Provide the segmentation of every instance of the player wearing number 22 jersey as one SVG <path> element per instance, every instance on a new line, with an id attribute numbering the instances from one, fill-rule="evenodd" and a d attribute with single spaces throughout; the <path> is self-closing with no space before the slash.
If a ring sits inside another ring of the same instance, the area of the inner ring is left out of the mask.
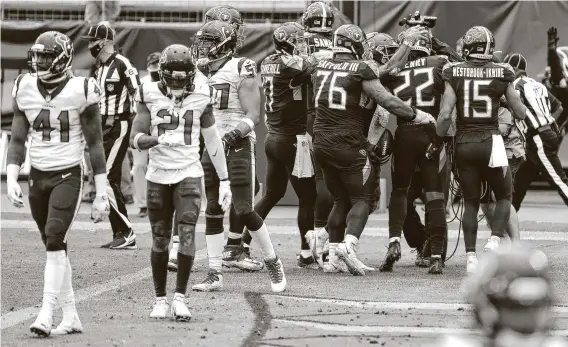
<path id="1" fill-rule="evenodd" d="M 444 202 L 445 155 L 441 156 L 439 152 L 429 158 L 425 156 L 427 147 L 434 141 L 436 134 L 436 126 L 434 122 L 427 124 L 417 124 L 399 119 L 395 135 L 393 154 L 394 158 L 393 167 L 393 190 L 390 197 L 389 218 L 389 246 L 384 263 L 380 267 L 380 271 L 392 271 L 393 265 L 401 256 L 400 247 L 400 240 L 407 210 L 407 196 L 413 174 L 418 164 L 422 175 L 426 199 L 427 229 L 430 233 L 431 257 L 429 273 L 441 274 L 443 266 L 441 257 L 447 228 L 445 215 Z M 444 81 L 442 77 L 442 69 L 448 61 L 444 56 L 431 56 L 431 41 L 429 37 L 423 40 L 419 40 L 411 49 L 409 60 L 396 76 L 387 75 L 382 81 L 400 99 L 423 111 L 432 115 L 438 116 L 440 102 L 444 89 Z"/>
<path id="2" fill-rule="evenodd" d="M 223 252 L 223 212 L 218 203 L 217 188 L 219 180 L 211 165 L 211 157 L 216 154 L 206 149 L 203 154 L 202 163 L 205 174 L 205 186 L 207 199 L 206 216 L 206 238 L 208 249 L 210 271 L 204 282 L 194 286 L 193 289 L 203 291 L 218 290 L 222 288 L 222 279 L 221 270 L 222 264 L 254 272 L 263 268 L 262 263 L 251 258 L 244 250 L 241 244 L 241 236 L 245 227 L 249 230 L 251 236 L 259 242 L 270 277 L 272 290 L 278 292 L 285 290 L 286 284 L 282 263 L 275 253 L 266 225 L 263 220 L 253 208 L 255 173 L 255 140 L 254 127 L 259 122 L 261 102 L 260 90 L 256 81 L 256 65 L 251 59 L 234 57 L 238 42 L 241 41 L 235 26 L 226 21 L 214 20 L 204 24 L 197 32 L 194 39 L 194 54 L 198 59 L 198 67 L 205 75 L 214 91 L 214 100 L 213 109 L 225 149 L 233 199 L 230 215 L 230 231 L 225 252 Z"/>
<path id="3" fill-rule="evenodd" d="M 30 73 L 17 77 L 12 93 L 14 116 L 12 126 L 12 135 L 7 155 L 7 195 L 12 204 L 19 208 L 23 207 L 22 191 L 17 181 L 20 169 L 25 157 L 25 143 L 29 134 L 29 157 L 31 165 L 29 176 L 29 202 L 32 216 L 36 222 L 47 253 L 44 277 L 43 303 L 37 318 L 30 327 L 31 331 L 41 336 L 82 332 L 82 325 L 77 313 L 72 285 L 72 271 L 68 256 L 67 236 L 80 205 L 83 173 L 82 167 L 83 151 L 87 144 L 94 173 L 96 192 L 92 216 L 95 222 L 103 220 L 111 210 L 106 192 L 106 166 L 102 140 L 101 118 L 98 107 L 100 90 L 94 79 L 75 77 L 70 73 L 74 50 L 69 37 L 58 32 L 50 31 L 40 35 L 28 53 Z M 52 330 L 53 315 L 57 304 L 63 309 L 63 319 L 57 328 Z"/>
<path id="4" fill-rule="evenodd" d="M 477 26 L 468 30 L 463 38 L 463 51 L 465 62 L 447 64 L 443 71 L 443 75 L 446 85 L 438 121 L 436 141 L 433 147 L 441 148 L 442 139 L 451 124 L 451 114 L 455 105 L 457 116 L 456 123 L 457 131 L 455 137 L 455 159 L 464 201 L 464 237 L 467 256 L 467 271 L 473 271 L 477 263 L 475 249 L 478 219 L 477 214 L 479 208 L 481 193 L 481 181 L 486 180 L 492 188 L 496 199 L 495 220 L 492 229 L 504 235 L 510 212 L 512 182 L 503 141 L 499 131 L 498 110 L 501 97 L 505 95 L 515 117 L 521 119 L 525 117 L 525 109 L 511 82 L 514 80 L 514 74 L 509 64 L 492 63 L 495 44 L 494 37 L 486 27 Z"/>
<path id="5" fill-rule="evenodd" d="M 137 96 L 138 110 L 133 126 L 131 137 L 131 146 L 135 149 L 142 150 L 149 149 L 149 161 L 147 175 L 147 196 L 148 214 L 152 228 L 152 242 L 151 261 L 156 299 L 150 314 L 150 318 L 166 318 L 169 314 L 179 320 L 187 321 L 192 317 L 185 303 L 186 287 L 195 256 L 195 227 L 199 216 L 201 200 L 201 183 L 203 172 L 199 158 L 199 133 L 202 132 L 206 148 L 212 153 L 211 159 L 221 183 L 218 189 L 219 204 L 227 209 L 231 200 L 227 169 L 223 154 L 223 147 L 212 112 L 210 87 L 206 84 L 193 83 L 197 70 L 188 47 L 181 45 L 169 45 L 162 53 L 159 64 L 160 82 L 145 82 L 140 88 Z M 178 270 L 175 294 L 170 308 L 166 296 L 166 286 L 169 242 L 171 235 L 172 222 L 174 218 L 180 240 L 177 257 Z"/>

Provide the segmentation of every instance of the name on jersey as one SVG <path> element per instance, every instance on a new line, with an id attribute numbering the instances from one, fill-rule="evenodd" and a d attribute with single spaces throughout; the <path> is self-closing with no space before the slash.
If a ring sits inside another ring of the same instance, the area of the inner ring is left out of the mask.
<path id="1" fill-rule="evenodd" d="M 425 58 L 422 58 L 406 63 L 404 67 L 406 69 L 410 68 L 426 66 L 427 59 Z"/>
<path id="2" fill-rule="evenodd" d="M 317 67 L 320 68 L 334 70 L 344 70 L 348 71 L 357 72 L 359 68 L 359 63 L 349 62 L 338 63 L 334 63 L 327 61 L 319 61 Z"/>
<path id="3" fill-rule="evenodd" d="M 263 74 L 267 74 L 278 75 L 280 72 L 280 64 L 265 64 L 261 65 L 261 73 Z"/>
<path id="4" fill-rule="evenodd" d="M 504 68 L 473 68 L 453 67 L 453 76 L 457 77 L 480 78 L 504 78 Z"/>
<path id="5" fill-rule="evenodd" d="M 313 46 L 319 48 L 331 48 L 333 45 L 331 40 L 327 39 L 315 38 L 310 39 L 313 40 Z"/>

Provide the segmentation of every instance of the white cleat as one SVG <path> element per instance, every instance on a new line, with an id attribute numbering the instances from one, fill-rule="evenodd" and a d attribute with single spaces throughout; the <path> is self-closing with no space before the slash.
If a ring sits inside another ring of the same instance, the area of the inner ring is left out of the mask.
<path id="1" fill-rule="evenodd" d="M 354 260 L 357 266 L 365 271 L 376 271 L 376 269 L 372 267 L 370 267 L 366 265 L 361 261 L 357 258 L 354 258 L 356 259 Z"/>
<path id="2" fill-rule="evenodd" d="M 497 236 L 490 236 L 490 237 L 487 242 L 487 243 L 484 247 L 484 251 L 486 252 L 495 251 L 499 248 L 501 239 Z"/>
<path id="3" fill-rule="evenodd" d="M 325 228 L 321 228 L 316 230 L 310 230 L 307 232 L 305 237 L 310 247 L 313 256 L 320 266 L 323 267 L 323 254 L 325 250 L 325 243 L 329 241 L 329 236 Z"/>
<path id="4" fill-rule="evenodd" d="M 466 270 L 468 274 L 474 272 L 476 269 L 478 262 L 478 261 L 477 257 L 475 253 L 468 253 L 467 256 L 466 266 Z"/>
<path id="5" fill-rule="evenodd" d="M 272 291 L 276 293 L 285 291 L 287 284 L 286 278 L 284 272 L 283 265 L 280 259 L 278 257 L 274 260 L 265 260 L 265 264 L 268 271 L 271 283 L 271 287 Z"/>
<path id="6" fill-rule="evenodd" d="M 51 330 L 51 335 L 63 335 L 81 333 L 83 332 L 82 324 L 78 316 L 74 315 L 71 319 L 66 319 L 64 318 L 62 322 L 56 328 Z"/>
<path id="7" fill-rule="evenodd" d="M 337 247 L 336 252 L 337 256 L 344 261 L 350 273 L 355 276 L 364 276 L 365 274 L 364 269 L 358 266 L 360 262 L 357 258 L 356 249 L 350 245 L 348 245 L 344 242 L 341 242 Z"/>
<path id="8" fill-rule="evenodd" d="M 191 320 L 191 314 L 186 304 L 186 299 L 184 295 L 179 293 L 175 293 L 172 301 L 170 314 L 176 321 L 180 321 L 187 322 Z"/>
<path id="9" fill-rule="evenodd" d="M 348 273 L 349 271 L 347 266 L 343 260 L 336 256 L 329 256 L 328 261 L 324 262 L 323 269 L 325 273 Z"/>
<path id="10" fill-rule="evenodd" d="M 168 314 L 170 310 L 170 306 L 169 305 L 166 297 L 158 297 L 160 298 L 156 298 L 155 302 L 153 304 L 152 310 L 150 314 L 150 318 L 159 319 L 164 319 L 168 318 Z"/>
<path id="11" fill-rule="evenodd" d="M 192 288 L 193 291 L 208 292 L 215 291 L 219 291 L 223 289 L 223 275 L 219 272 L 215 270 L 209 270 L 208 274 L 205 280 L 201 283 L 194 285 Z"/>
<path id="12" fill-rule="evenodd" d="M 49 337 L 51 333 L 52 327 L 53 313 L 52 311 L 48 312 L 45 312 L 41 309 L 39 314 L 35 321 L 30 326 L 30 332 L 34 333 L 40 337 Z"/>

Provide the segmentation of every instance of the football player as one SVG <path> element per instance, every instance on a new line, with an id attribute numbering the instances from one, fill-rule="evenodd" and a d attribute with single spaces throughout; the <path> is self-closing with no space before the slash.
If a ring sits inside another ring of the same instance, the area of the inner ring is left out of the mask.
<path id="1" fill-rule="evenodd" d="M 95 223 L 102 221 L 109 214 L 110 208 L 106 188 L 107 182 L 106 165 L 102 141 L 101 117 L 99 111 L 100 89 L 93 78 L 74 77 L 71 72 L 74 49 L 69 37 L 57 31 L 49 31 L 40 35 L 28 52 L 29 73 L 17 77 L 12 92 L 14 114 L 7 157 L 7 196 L 13 205 L 21 209 L 24 205 L 21 188 L 18 182 L 18 175 L 26 153 L 25 143 L 29 134 L 29 155 L 31 166 L 29 177 L 29 200 L 31 213 L 37 225 L 46 250 L 46 261 L 44 275 L 43 301 L 39 314 L 29 330 L 44 338 L 52 334 L 82 333 L 82 325 L 75 306 L 75 298 L 72 286 L 72 270 L 67 252 L 67 235 L 80 206 L 83 174 L 82 161 L 85 144 L 88 148 L 94 175 L 96 193 L 91 216 Z M 51 330 L 54 311 L 57 304 L 63 309 L 63 319 L 56 329 Z"/>
<path id="2" fill-rule="evenodd" d="M 463 37 L 463 54 L 465 62 L 450 63 L 443 69 L 443 77 L 446 83 L 436 131 L 437 135 L 427 151 L 427 155 L 434 155 L 443 148 L 443 137 L 447 134 L 452 121 L 452 111 L 456 106 L 455 160 L 464 202 L 463 224 L 465 245 L 467 256 L 467 272 L 474 271 L 478 259 L 475 252 L 481 191 L 481 182 L 486 180 L 495 194 L 496 204 L 493 228 L 503 235 L 509 219 L 512 189 L 511 172 L 509 168 L 503 140 L 499 131 L 498 110 L 501 96 L 505 96 L 515 118 L 522 120 L 525 116 L 525 108 L 511 83 L 514 79 L 514 73 L 510 65 L 491 62 L 495 48 L 495 41 L 491 32 L 486 27 L 476 26 L 468 30 Z"/>
<path id="3" fill-rule="evenodd" d="M 231 194 L 226 162 L 223 153 L 223 145 L 215 123 L 215 119 L 212 112 L 210 87 L 206 84 L 193 84 L 197 69 L 188 47 L 175 44 L 166 47 L 162 53 L 159 64 L 160 82 L 145 82 L 140 88 L 137 112 L 131 137 L 131 146 L 136 149 L 149 149 L 149 163 L 146 177 L 148 181 L 147 189 L 149 218 L 152 226 L 153 241 L 151 255 L 151 263 L 156 297 L 150 318 L 166 318 L 169 313 L 177 320 L 187 321 L 192 318 L 185 302 L 186 287 L 195 256 L 195 227 L 199 216 L 201 200 L 201 183 L 203 171 L 199 158 L 199 133 L 201 132 L 213 166 L 219 181 L 217 202 L 223 212 L 227 210 L 231 203 Z M 176 288 L 172 303 L 171 310 L 166 297 L 166 289 L 168 254 L 171 226 L 174 213 L 180 241 L 177 258 L 178 267 Z"/>
<path id="4" fill-rule="evenodd" d="M 255 210 L 264 219 L 272 209 L 283 197 L 289 180 L 299 199 L 298 214 L 298 224 L 301 240 L 301 251 L 297 261 L 300 268 L 319 268 L 314 259 L 305 235 L 314 228 L 314 207 L 316 196 L 316 191 L 311 154 L 311 136 L 306 133 L 307 122 L 306 115 L 306 89 L 310 79 L 311 65 L 304 59 L 306 51 L 303 26 L 293 21 L 281 25 L 274 32 L 273 37 L 276 53 L 265 58 L 261 65 L 262 82 L 266 99 L 265 106 L 268 133 L 264 143 L 267 160 L 266 189 L 264 195 L 255 206 Z"/>
<path id="5" fill-rule="evenodd" d="M 314 150 L 316 158 L 322 167 L 326 186 L 333 196 L 334 204 L 328 220 L 330 234 L 329 264 L 338 263 L 338 256 L 347 266 L 352 275 L 365 275 L 356 253 L 359 238 L 366 224 L 370 212 L 374 207 L 378 190 L 377 169 L 372 163 L 378 163 L 375 143 L 370 143 L 364 135 L 364 114 L 361 109 L 361 98 L 364 93 L 395 116 L 421 123 L 433 122 L 432 116 L 419 110 L 415 110 L 391 94 L 383 87 L 378 79 L 378 68 L 374 62 L 362 60 L 370 53 L 367 48 L 365 34 L 357 25 L 342 25 L 334 34 L 333 59 L 319 61 L 312 75 L 315 94 L 316 117 L 314 124 Z M 343 231 L 346 223 L 346 234 L 343 242 Z"/>
<path id="6" fill-rule="evenodd" d="M 234 26 L 228 22 L 213 20 L 203 25 L 194 36 L 194 56 L 199 58 L 198 66 L 208 79 L 209 85 L 214 88 L 214 105 L 217 127 L 222 137 L 226 154 L 233 198 L 232 208 L 240 225 L 231 225 L 226 250 L 223 255 L 223 213 L 218 202 L 218 178 L 211 163 L 211 153 L 206 149 L 203 154 L 202 161 L 205 177 L 205 183 L 207 199 L 206 218 L 206 237 L 208 249 L 210 271 L 204 282 L 193 287 L 194 290 L 213 290 L 222 288 L 221 263 L 243 269 L 256 271 L 262 269 L 262 264 L 245 254 L 241 245 L 241 233 L 245 226 L 251 233 L 252 237 L 258 241 L 270 276 L 272 291 L 279 292 L 285 290 L 286 282 L 282 263 L 275 253 L 266 225 L 260 216 L 253 209 L 255 166 L 255 137 L 254 128 L 260 119 L 261 96 L 256 80 L 256 63 L 245 57 L 238 58 L 234 57 L 239 38 Z"/>
<path id="7" fill-rule="evenodd" d="M 429 158 L 425 156 L 426 149 L 436 136 L 436 123 L 424 124 L 416 124 L 399 118 L 395 136 L 393 152 L 393 189 L 390 197 L 389 212 L 389 245 L 385 260 L 380 267 L 380 271 L 392 271 L 394 263 L 399 260 L 401 255 L 400 240 L 407 210 L 407 196 L 413 174 L 418 164 L 421 173 L 426 199 L 425 203 L 427 218 L 427 229 L 430 235 L 431 247 L 431 259 L 429 273 L 436 274 L 442 274 L 442 261 L 441 257 L 447 228 L 444 203 L 445 153 L 436 153 Z M 394 92 L 393 94 L 409 104 L 427 113 L 434 115 L 439 114 L 440 100 L 444 90 L 444 81 L 442 77 L 442 69 L 448 61 L 445 56 L 432 56 L 432 46 L 430 37 L 426 36 L 412 45 L 409 60 L 395 76 L 387 76 L 382 79 L 385 86 Z"/>

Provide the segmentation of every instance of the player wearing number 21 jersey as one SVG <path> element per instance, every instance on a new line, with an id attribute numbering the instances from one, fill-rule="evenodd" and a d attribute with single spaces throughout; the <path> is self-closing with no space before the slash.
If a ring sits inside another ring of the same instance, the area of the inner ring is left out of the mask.
<path id="1" fill-rule="evenodd" d="M 100 90 L 94 79 L 72 76 L 71 67 L 74 51 L 72 43 L 66 35 L 53 31 L 40 34 L 28 53 L 30 73 L 21 75 L 16 80 L 12 91 L 14 116 L 12 125 L 11 138 L 7 155 L 7 195 L 12 204 L 19 208 L 24 206 L 21 189 L 17 181 L 20 169 L 25 157 L 25 143 L 29 134 L 29 153 L 31 168 L 29 175 L 29 202 L 32 216 L 36 222 L 47 253 L 44 277 L 43 303 L 37 318 L 30 327 L 31 331 L 40 336 L 45 336 L 82 332 L 82 325 L 77 313 L 72 285 L 72 271 L 68 256 L 67 236 L 80 205 L 83 173 L 82 167 L 83 151 L 87 144 L 93 169 L 96 192 L 91 218 L 97 223 L 105 218 L 111 210 L 106 192 L 107 174 L 102 139 L 101 118 L 98 107 Z M 56 329 L 52 329 L 54 311 L 57 304 L 63 309 L 63 319 Z"/>
<path id="2" fill-rule="evenodd" d="M 514 74 L 510 65 L 491 62 L 494 53 L 495 41 L 491 32 L 485 27 L 477 26 L 468 30 L 463 38 L 463 51 L 465 62 L 447 64 L 443 71 L 443 77 L 446 82 L 444 95 L 438 120 L 437 131 L 434 147 L 441 148 L 442 138 L 447 132 L 452 121 L 451 114 L 455 106 L 457 112 L 455 143 L 455 159 L 464 201 L 464 237 L 467 256 L 467 271 L 473 271 L 477 263 L 477 258 L 475 253 L 478 221 L 477 216 L 481 194 L 481 181 L 486 180 L 494 192 L 496 201 L 494 229 L 498 234 L 504 234 L 510 211 L 512 182 L 503 140 L 499 132 L 498 113 L 500 99 L 504 94 L 513 112 L 515 118 L 521 119 L 525 118 L 525 108 L 511 83 L 514 79 Z"/>
<path id="3" fill-rule="evenodd" d="M 168 314 L 179 320 L 187 321 L 192 317 L 185 303 L 186 287 L 195 256 L 195 227 L 199 216 L 201 200 L 201 183 L 203 172 L 199 158 L 199 131 L 203 134 L 206 148 L 212 153 L 211 159 L 221 183 L 218 190 L 219 203 L 223 211 L 229 208 L 231 200 L 227 169 L 221 139 L 215 125 L 211 104 L 211 90 L 207 84 L 193 84 L 197 69 L 188 47 L 181 45 L 169 45 L 162 53 L 159 64 L 160 82 L 145 82 L 140 88 L 137 96 L 138 112 L 133 124 L 133 130 L 131 136 L 131 147 L 140 150 L 149 149 L 149 161 L 147 175 L 147 196 L 148 214 L 152 228 L 152 240 L 151 263 L 156 297 L 150 318 L 166 318 Z M 180 241 L 177 257 L 178 265 L 176 289 L 170 309 L 166 296 L 166 286 L 168 259 L 168 249 L 173 219 L 174 217 Z"/>

